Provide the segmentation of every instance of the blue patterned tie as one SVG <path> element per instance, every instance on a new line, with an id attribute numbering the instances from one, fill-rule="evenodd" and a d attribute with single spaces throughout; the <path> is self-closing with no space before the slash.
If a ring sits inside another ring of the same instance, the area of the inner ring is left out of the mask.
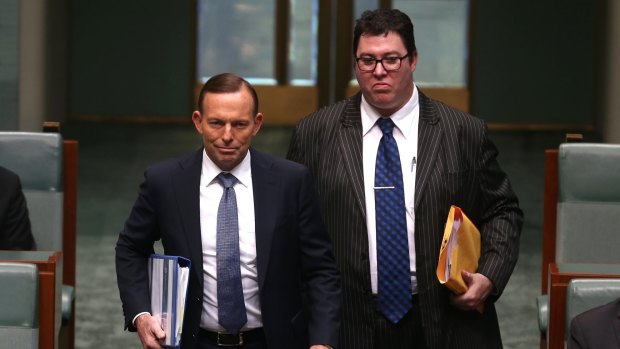
<path id="1" fill-rule="evenodd" d="M 375 170 L 375 193 L 378 287 L 378 301 L 380 311 L 393 323 L 398 323 L 411 308 L 411 282 L 406 217 L 402 171 L 397 143 L 392 134 L 395 125 L 390 118 L 380 118 L 377 122 L 383 133 L 378 149 Z"/>
<path id="2" fill-rule="evenodd" d="M 237 180 L 231 173 L 220 173 L 217 178 L 225 189 L 219 205 L 217 217 L 217 282 L 218 316 L 219 324 L 231 333 L 237 334 L 243 325 L 247 322 L 247 318 L 241 281 L 238 221 L 236 197 L 233 186 Z"/>

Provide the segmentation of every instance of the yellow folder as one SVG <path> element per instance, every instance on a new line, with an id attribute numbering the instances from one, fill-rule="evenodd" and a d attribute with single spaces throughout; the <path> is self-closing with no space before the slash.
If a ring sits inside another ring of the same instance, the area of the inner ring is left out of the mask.
<path id="1" fill-rule="evenodd" d="M 446 222 L 443 237 L 436 274 L 440 283 L 445 285 L 456 294 L 461 294 L 467 291 L 468 288 L 461 275 L 461 271 L 465 270 L 472 273 L 476 272 L 480 255 L 480 232 L 459 207 L 452 205 Z"/>

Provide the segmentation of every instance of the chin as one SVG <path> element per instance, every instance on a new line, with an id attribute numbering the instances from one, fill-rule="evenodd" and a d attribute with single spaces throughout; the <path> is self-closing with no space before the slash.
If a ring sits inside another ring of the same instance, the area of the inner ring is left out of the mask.
<path id="1" fill-rule="evenodd" d="M 382 107 L 384 107 L 393 102 L 394 99 L 394 95 L 390 93 L 373 93 L 372 96 L 372 100 L 374 103 L 372 104 Z"/>

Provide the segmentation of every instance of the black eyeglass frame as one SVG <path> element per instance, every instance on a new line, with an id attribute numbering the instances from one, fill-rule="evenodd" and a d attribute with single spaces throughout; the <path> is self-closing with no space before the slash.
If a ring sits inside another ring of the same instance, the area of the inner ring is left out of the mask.
<path id="1" fill-rule="evenodd" d="M 401 68 L 402 64 L 402 60 L 406 59 L 405 58 L 409 57 L 409 54 L 405 54 L 404 56 L 400 57 L 395 57 L 391 56 L 382 58 L 383 59 L 378 59 L 371 57 L 356 57 L 355 59 L 357 67 L 363 72 L 373 72 L 376 68 L 378 63 L 381 63 L 382 66 L 385 71 L 397 71 Z M 399 64 L 397 68 L 393 69 L 388 69 L 383 63 L 384 60 L 390 60 L 393 59 L 398 59 Z M 366 69 L 361 67 L 359 63 L 360 60 L 366 60 L 368 61 L 373 60 L 374 64 L 371 69 Z"/>

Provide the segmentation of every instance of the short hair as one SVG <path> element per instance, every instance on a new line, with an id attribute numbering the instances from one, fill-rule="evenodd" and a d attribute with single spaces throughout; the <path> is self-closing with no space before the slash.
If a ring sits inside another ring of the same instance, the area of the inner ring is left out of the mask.
<path id="1" fill-rule="evenodd" d="M 356 56 L 359 41 L 362 34 L 366 34 L 374 36 L 382 35 L 386 35 L 390 32 L 394 32 L 400 36 L 407 50 L 410 60 L 414 56 L 417 51 L 415 43 L 414 28 L 409 16 L 397 9 L 377 9 L 364 11 L 360 18 L 356 20 L 356 24 L 354 29 L 353 50 L 353 56 Z"/>
<path id="2" fill-rule="evenodd" d="M 253 86 L 248 81 L 237 75 L 230 73 L 222 73 L 212 77 L 205 83 L 201 89 L 198 100 L 198 110 L 202 112 L 202 103 L 206 93 L 232 93 L 240 91 L 243 86 L 247 88 L 251 95 L 253 100 L 253 116 L 257 115 L 259 108 L 259 103 L 257 93 Z"/>

